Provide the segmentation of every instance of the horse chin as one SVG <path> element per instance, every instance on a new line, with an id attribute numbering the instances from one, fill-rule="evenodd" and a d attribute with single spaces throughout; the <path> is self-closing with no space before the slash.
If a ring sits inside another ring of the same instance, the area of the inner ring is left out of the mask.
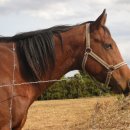
<path id="1" fill-rule="evenodd" d="M 130 96 L 130 79 L 128 82 L 128 86 L 127 87 L 123 92 L 124 96 L 127 97 L 125 96 Z"/>
<path id="2" fill-rule="evenodd" d="M 130 83 L 128 83 L 128 85 L 124 91 L 119 84 L 115 85 L 111 85 L 114 87 L 111 87 L 111 91 L 116 94 L 124 94 L 124 96 L 126 96 L 130 95 Z"/>
<path id="3" fill-rule="evenodd" d="M 123 93 L 122 89 L 119 84 L 114 82 L 110 82 L 110 90 L 115 94 L 122 94 Z"/>
<path id="4" fill-rule="evenodd" d="M 110 90 L 115 94 L 122 94 L 123 93 L 121 87 L 117 87 L 115 86 L 120 86 L 116 84 L 118 83 L 112 82 L 108 85 L 110 86 Z M 103 79 L 99 77 L 95 77 L 97 80 L 103 83 L 105 83 L 105 79 Z"/>
<path id="5" fill-rule="evenodd" d="M 123 93 L 121 89 L 117 87 L 110 87 L 112 92 L 115 94 L 122 94 Z"/>

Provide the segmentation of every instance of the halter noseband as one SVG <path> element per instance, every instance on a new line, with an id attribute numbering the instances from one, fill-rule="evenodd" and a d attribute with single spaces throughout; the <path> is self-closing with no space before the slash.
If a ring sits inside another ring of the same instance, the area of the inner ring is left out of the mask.
<path id="1" fill-rule="evenodd" d="M 124 61 L 119 63 L 115 65 L 110 65 L 106 63 L 106 62 L 93 52 L 91 47 L 90 46 L 90 25 L 88 22 L 86 25 L 86 47 L 82 63 L 82 68 L 85 73 L 86 73 L 86 71 L 85 66 L 89 55 L 92 57 L 103 66 L 108 70 L 106 79 L 105 84 L 107 87 L 109 85 L 110 81 L 113 71 L 114 71 L 127 64 L 125 61 L 124 63 Z"/>

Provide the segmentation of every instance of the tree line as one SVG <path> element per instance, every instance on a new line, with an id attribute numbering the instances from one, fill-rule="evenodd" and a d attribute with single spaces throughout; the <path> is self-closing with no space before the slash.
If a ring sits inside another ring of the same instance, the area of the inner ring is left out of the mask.
<path id="1" fill-rule="evenodd" d="M 104 84 L 101 83 L 97 81 L 92 79 L 89 75 L 86 75 L 80 72 L 79 74 L 76 74 L 72 77 L 62 77 L 62 79 L 66 79 L 65 80 L 58 82 L 57 82 L 47 89 L 38 99 L 39 100 L 44 100 L 61 99 L 71 99 L 84 97 L 99 96 L 105 95 L 111 93 L 110 89 L 109 87 L 105 87 Z"/>

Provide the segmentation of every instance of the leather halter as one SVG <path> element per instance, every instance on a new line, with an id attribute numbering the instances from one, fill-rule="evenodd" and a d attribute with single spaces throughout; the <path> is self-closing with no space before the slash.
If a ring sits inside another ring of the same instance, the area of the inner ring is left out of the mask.
<path id="1" fill-rule="evenodd" d="M 124 63 L 124 61 L 119 63 L 115 65 L 110 65 L 107 63 L 101 58 L 96 54 L 95 54 L 90 46 L 90 25 L 88 22 L 86 25 L 86 47 L 82 63 L 82 68 L 85 73 L 86 73 L 86 71 L 85 67 L 88 57 L 89 56 L 90 56 L 103 66 L 107 69 L 108 72 L 107 73 L 106 82 L 105 80 L 105 85 L 108 86 L 110 82 L 111 76 L 112 78 L 113 71 L 114 71 L 127 64 L 125 61 Z"/>

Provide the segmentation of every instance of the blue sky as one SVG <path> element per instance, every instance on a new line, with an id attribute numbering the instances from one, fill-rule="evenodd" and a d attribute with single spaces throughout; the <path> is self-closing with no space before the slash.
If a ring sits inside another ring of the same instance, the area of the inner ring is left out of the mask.
<path id="1" fill-rule="evenodd" d="M 94 20 L 101 14 L 104 8 L 106 8 L 108 17 L 107 18 L 107 23 L 106 23 L 111 32 L 113 37 L 117 44 L 125 61 L 130 65 L 130 28 L 130 0 L 63 0 L 25 0 L 27 1 L 21 0 L 0 0 L 0 35 L 12 36 L 13 35 L 17 33 L 34 30 L 46 28 L 56 25 L 63 24 L 75 24 L 87 21 Z"/>

